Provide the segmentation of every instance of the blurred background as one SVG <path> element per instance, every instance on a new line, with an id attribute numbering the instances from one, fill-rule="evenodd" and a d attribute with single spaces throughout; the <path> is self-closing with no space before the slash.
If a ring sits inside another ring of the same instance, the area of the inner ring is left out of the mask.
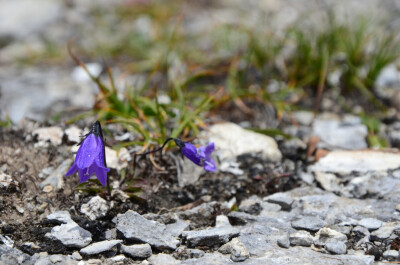
<path id="1" fill-rule="evenodd" d="M 199 117 L 200 120 L 220 118 L 237 122 L 246 127 L 277 128 L 280 121 L 294 110 L 311 110 L 315 112 L 352 113 L 362 117 L 377 117 L 378 122 L 384 120 L 397 120 L 400 101 L 399 46 L 398 31 L 400 23 L 400 2 L 395 0 L 324 0 L 265 0 L 249 1 L 227 0 L 175 1 L 113 0 L 90 1 L 60 0 L 0 0 L 0 111 L 2 124 L 19 123 L 25 118 L 52 124 L 83 113 L 96 114 L 102 119 L 140 116 L 135 107 L 146 110 L 144 116 L 153 115 L 161 105 L 164 112 L 162 122 L 166 123 L 177 115 L 176 109 L 209 114 Z M 77 62 L 84 63 L 90 73 L 108 87 L 105 91 L 98 83 L 94 82 Z M 76 57 L 74 62 L 68 52 L 68 45 Z M 157 101 L 155 107 L 145 101 Z M 115 98 L 109 98 L 111 92 Z M 140 102 L 131 102 L 140 98 Z"/>

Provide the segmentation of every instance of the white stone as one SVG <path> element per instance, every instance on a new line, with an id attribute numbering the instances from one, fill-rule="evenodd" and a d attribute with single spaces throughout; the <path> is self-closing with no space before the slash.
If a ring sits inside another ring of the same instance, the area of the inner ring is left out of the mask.
<path id="1" fill-rule="evenodd" d="M 388 152 L 376 150 L 345 151 L 338 151 L 329 152 L 325 157 L 323 157 L 316 163 L 308 168 L 312 171 L 316 171 L 337 173 L 348 174 L 354 171 L 358 172 L 379 171 L 386 171 L 392 169 L 398 168 L 400 164 L 400 153 L 396 152 Z"/>
<path id="2" fill-rule="evenodd" d="M 131 161 L 131 157 L 127 149 L 125 148 L 121 148 L 118 152 L 108 147 L 105 147 L 106 159 L 108 168 L 113 168 L 118 170 L 118 171 L 128 166 L 128 162 Z"/>
<path id="3" fill-rule="evenodd" d="M 216 147 L 217 152 L 216 152 L 222 161 L 228 159 L 236 158 L 239 155 L 249 153 L 253 154 L 260 153 L 264 159 L 276 162 L 281 160 L 282 156 L 277 144 L 273 138 L 262 134 L 257 133 L 244 129 L 233 123 L 222 123 L 211 126 L 208 133 L 206 133 L 210 142 L 214 142 Z"/>
<path id="4" fill-rule="evenodd" d="M 62 142 L 62 138 L 64 134 L 64 133 L 61 128 L 57 127 L 53 126 L 55 127 L 49 127 L 39 128 L 33 131 L 33 135 L 37 135 L 38 137 L 39 143 L 43 144 L 48 141 L 54 145 L 60 145 Z"/>
<path id="5" fill-rule="evenodd" d="M 82 204 L 81 209 L 81 213 L 85 214 L 87 216 L 92 220 L 95 220 L 106 215 L 109 209 L 109 207 L 106 200 L 105 200 L 99 196 L 95 196 L 89 200 L 89 202 Z"/>
<path id="6" fill-rule="evenodd" d="M 0 173 L 0 186 L 1 188 L 5 188 L 9 187 L 9 185 L 13 183 L 13 184 L 17 185 L 18 183 L 19 182 L 13 181 L 12 177 L 6 174 L 2 173 Z"/>
<path id="7" fill-rule="evenodd" d="M 65 134 L 67 135 L 68 141 L 78 143 L 81 141 L 82 131 L 81 129 L 75 126 L 72 126 L 65 130 Z"/>

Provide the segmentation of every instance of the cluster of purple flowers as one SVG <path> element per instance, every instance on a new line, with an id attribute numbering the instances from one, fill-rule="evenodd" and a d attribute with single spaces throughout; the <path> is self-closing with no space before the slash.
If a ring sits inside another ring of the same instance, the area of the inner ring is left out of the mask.
<path id="1" fill-rule="evenodd" d="M 73 164 L 66 174 L 66 176 L 70 176 L 78 171 L 81 183 L 87 181 L 92 175 L 96 175 L 98 179 L 103 186 L 106 186 L 107 182 L 107 172 L 111 171 L 107 167 L 105 153 L 104 139 L 101 126 L 99 121 L 96 121 L 93 125 L 90 131 L 79 144 L 80 145 Z M 165 141 L 163 146 L 155 151 L 161 151 L 168 141 L 173 140 L 180 149 L 181 153 L 195 164 L 202 167 L 207 171 L 216 172 L 216 165 L 214 161 L 210 156 L 215 149 L 213 141 L 206 146 L 204 146 L 197 148 L 192 144 L 176 138 L 170 138 Z"/>

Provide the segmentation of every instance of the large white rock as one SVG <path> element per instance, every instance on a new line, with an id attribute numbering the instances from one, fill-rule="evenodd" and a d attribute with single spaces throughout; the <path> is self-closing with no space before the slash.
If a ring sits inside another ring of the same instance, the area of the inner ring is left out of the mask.
<path id="1" fill-rule="evenodd" d="M 234 123 L 222 123 L 211 126 L 207 136 L 210 141 L 214 142 L 217 150 L 217 153 L 221 160 L 224 160 L 237 157 L 236 156 L 248 153 L 260 153 L 266 159 L 273 161 L 281 161 L 282 155 L 278 148 L 278 146 L 274 139 L 268 136 L 250 131 L 242 128 Z"/>
<path id="2" fill-rule="evenodd" d="M 329 153 L 324 157 L 320 159 L 317 163 L 309 167 L 310 171 L 314 171 L 329 172 L 347 174 L 353 171 L 361 172 L 376 171 L 386 171 L 392 169 L 398 168 L 400 164 L 400 153 L 396 152 L 391 152 L 375 150 L 362 150 L 358 151 L 333 151 Z"/>

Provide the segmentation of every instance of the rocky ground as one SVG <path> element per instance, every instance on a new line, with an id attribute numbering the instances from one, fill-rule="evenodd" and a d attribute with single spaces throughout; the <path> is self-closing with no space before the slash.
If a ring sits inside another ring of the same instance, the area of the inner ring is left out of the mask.
<path id="1" fill-rule="evenodd" d="M 115 43 L 124 33 L 124 25 L 118 30 L 95 30 L 102 25 L 94 15 L 98 11 L 92 1 L 59 1 L 37 0 L 33 6 L 29 0 L 12 1 L 0 0 L 0 20 L 0 118 L 9 116 L 15 125 L 0 129 L 0 264 L 235 264 L 375 264 L 396 263 L 400 262 L 400 152 L 400 115 L 395 108 L 388 112 L 372 135 L 386 140 L 392 149 L 378 150 L 368 149 L 371 131 L 358 116 L 345 114 L 328 95 L 322 102 L 323 113 L 314 118 L 310 111 L 295 111 L 278 119 L 271 105 L 252 102 L 246 103 L 256 114 L 251 118 L 228 108 L 215 115 L 196 139 L 197 144 L 215 143 L 216 151 L 213 155 L 218 167 L 217 173 L 210 173 L 182 158 L 176 147 L 154 157 L 138 159 L 135 178 L 133 179 L 133 153 L 140 151 L 138 147 L 121 148 L 118 152 L 106 146 L 106 152 L 112 193 L 91 180 L 87 186 L 78 185 L 78 176 L 64 177 L 74 158 L 78 143 L 93 121 L 90 116 L 68 126 L 63 121 L 93 106 L 98 91 L 81 69 L 74 66 L 66 54 L 65 43 L 78 35 L 77 46 L 90 50 L 99 45 L 107 45 L 111 38 Z M 200 1 L 198 5 L 188 5 L 183 8 L 183 31 L 200 32 L 224 23 L 244 23 L 250 27 L 256 27 L 268 12 L 268 28 L 279 32 L 308 12 L 304 24 L 319 23 L 321 8 L 331 4 L 344 20 L 372 10 L 371 16 L 393 16 L 389 28 L 399 24 L 399 4 L 395 1 L 330 1 L 244 1 L 220 1 L 208 10 L 209 1 Z M 106 140 L 111 145 L 133 141 L 136 135 L 115 124 L 106 124 Z M 384 85 L 392 83 L 394 90 L 385 96 L 395 100 L 400 82 L 400 75 L 395 65 L 391 65 L 379 80 Z M 243 129 L 247 127 L 268 128 L 280 128 L 283 133 L 273 137 Z M 149 35 L 152 28 L 148 17 L 142 16 L 134 24 L 135 29 Z M 102 9 L 111 10 L 123 1 L 101 1 Z M 92 73 L 102 73 L 103 63 L 94 62 L 88 65 Z M 122 76 L 123 70 L 113 64 L 113 71 Z M 107 14 L 105 21 L 115 21 L 116 17 Z M 84 52 L 86 61 L 97 61 Z M 129 76 L 129 80 L 138 80 L 141 76 Z"/>
<path id="2" fill-rule="evenodd" d="M 74 145 L 82 131 L 74 126 L 38 127 L 37 123 L 27 121 L 24 128 L 7 129 L 1 132 L 2 150 L 0 157 L 1 165 L 1 261 L 5 264 L 233 264 L 239 262 L 246 264 L 370 264 L 380 261 L 395 261 L 399 259 L 400 201 L 397 190 L 400 183 L 400 152 L 367 150 L 365 138 L 366 128 L 355 116 L 337 117 L 321 115 L 309 126 L 311 113 L 301 111 L 294 115 L 298 125 L 287 125 L 287 131 L 303 137 L 275 140 L 271 137 L 245 130 L 232 123 L 221 123 L 212 126 L 199 137 L 199 141 L 214 141 L 217 148 L 214 158 L 218 161 L 219 173 L 205 173 L 170 150 L 175 170 L 170 178 L 158 178 L 163 171 L 149 172 L 144 188 L 148 201 L 142 202 L 131 199 L 123 189 L 118 189 L 120 180 L 114 174 L 110 174 L 114 189 L 110 198 L 105 191 L 95 194 L 74 190 L 78 181 L 77 177 L 62 177 L 72 163 Z M 109 165 L 113 170 L 130 166 L 129 148 L 118 153 L 107 150 Z M 303 159 L 307 154 L 307 141 L 318 136 L 322 139 L 315 144 L 318 151 Z M 331 128 L 329 133 L 343 137 L 320 136 L 320 125 Z M 329 152 L 324 146 L 331 146 Z"/>

